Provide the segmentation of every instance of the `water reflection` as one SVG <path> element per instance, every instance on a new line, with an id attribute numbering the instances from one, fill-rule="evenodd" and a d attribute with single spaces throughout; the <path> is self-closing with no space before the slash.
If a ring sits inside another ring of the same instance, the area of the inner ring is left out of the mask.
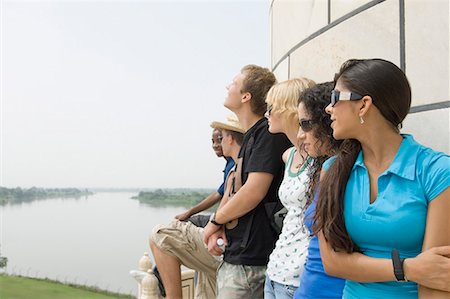
<path id="1" fill-rule="evenodd" d="M 37 200 L 44 200 L 54 198 L 77 198 L 84 197 L 94 194 L 87 189 L 82 190 L 75 188 L 36 188 L 38 187 L 25 188 L 23 189 L 19 187 L 14 188 L 10 188 L 0 187 L 0 205 L 13 204 L 17 204 L 25 202 L 31 202 Z"/>
<path id="2" fill-rule="evenodd" d="M 134 193 L 98 193 L 87 197 L 41 200 L 18 204 L 1 206 L 2 212 L 2 226 L 3 236 L 1 245 L 2 255 L 8 257 L 8 272 L 25 275 L 42 277 L 90 285 L 124 293 L 136 293 L 137 289 L 136 283 L 128 274 L 129 270 L 137 268 L 137 264 L 144 251 L 148 251 L 148 236 L 153 226 L 170 221 L 173 217 L 186 209 L 185 205 L 168 206 L 162 203 L 145 204 L 131 198 Z"/>

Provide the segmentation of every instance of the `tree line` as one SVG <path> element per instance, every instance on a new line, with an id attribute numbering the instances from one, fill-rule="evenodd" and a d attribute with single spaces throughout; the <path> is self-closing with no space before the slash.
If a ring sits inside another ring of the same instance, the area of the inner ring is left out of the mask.
<path id="1" fill-rule="evenodd" d="M 82 190 L 75 188 L 42 188 L 32 187 L 27 189 L 19 187 L 14 188 L 10 188 L 0 187 L 0 204 L 13 203 L 25 202 L 42 199 L 53 198 L 75 198 L 83 196 L 94 194 L 86 189 Z"/>
<path id="2" fill-rule="evenodd" d="M 210 194 L 211 194 L 212 190 L 202 189 L 157 189 L 153 191 L 140 191 L 137 196 L 132 197 L 135 199 L 138 199 L 140 203 L 159 204 L 172 204 L 193 205 L 199 202 Z"/>

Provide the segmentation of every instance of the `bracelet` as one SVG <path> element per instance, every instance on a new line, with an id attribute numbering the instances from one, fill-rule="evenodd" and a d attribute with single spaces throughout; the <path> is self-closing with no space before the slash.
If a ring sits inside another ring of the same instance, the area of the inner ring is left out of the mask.
<path id="1" fill-rule="evenodd" d="M 221 224 L 217 222 L 216 223 L 215 217 L 216 213 L 213 213 L 210 218 L 210 222 L 215 225 L 218 226 L 223 226 L 223 224 Z"/>
<path id="2" fill-rule="evenodd" d="M 397 281 L 398 282 L 406 282 L 408 281 L 405 276 L 404 273 L 403 267 L 403 263 L 405 259 L 400 258 L 398 250 L 394 248 L 391 253 L 392 260 L 393 264 L 394 274 Z"/>

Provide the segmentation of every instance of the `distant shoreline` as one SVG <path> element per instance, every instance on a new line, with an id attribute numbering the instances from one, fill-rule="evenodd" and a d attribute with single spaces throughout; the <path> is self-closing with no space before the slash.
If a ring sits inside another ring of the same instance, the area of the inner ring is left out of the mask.
<path id="1" fill-rule="evenodd" d="M 98 193 L 114 192 L 121 193 L 119 192 L 138 193 L 130 198 L 137 199 L 140 203 L 158 206 L 174 205 L 181 206 L 191 206 L 196 204 L 212 193 L 215 189 L 201 188 L 115 188 L 94 188 L 90 189 L 80 188 L 36 188 L 38 187 L 24 188 L 19 187 L 11 188 L 0 187 L 0 205 L 15 204 L 40 200 L 58 198 L 77 198 L 86 197 Z"/>
<path id="2" fill-rule="evenodd" d="M 175 205 L 192 206 L 198 203 L 209 195 L 215 190 L 211 189 L 192 189 L 180 188 L 178 189 L 157 189 L 153 191 L 140 191 L 137 196 L 133 196 L 132 199 L 137 199 L 141 203 L 153 205 Z"/>
<path id="3" fill-rule="evenodd" d="M 34 187 L 26 189 L 26 188 L 23 189 L 19 187 L 14 188 L 10 188 L 0 187 L 0 205 L 10 204 L 14 204 L 19 203 L 52 198 L 79 198 L 84 196 L 88 196 L 93 194 L 95 194 L 87 189 L 82 190 L 75 188 L 40 188 Z"/>

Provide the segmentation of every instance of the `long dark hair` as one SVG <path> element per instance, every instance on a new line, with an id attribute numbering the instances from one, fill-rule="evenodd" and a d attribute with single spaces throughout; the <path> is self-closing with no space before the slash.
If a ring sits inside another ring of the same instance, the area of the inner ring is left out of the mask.
<path id="1" fill-rule="evenodd" d="M 334 82 L 327 82 L 325 83 L 321 83 L 307 89 L 300 95 L 299 103 L 303 103 L 305 109 L 313 124 L 312 132 L 317 141 L 313 146 L 315 147 L 318 153 L 320 147 L 322 155 L 315 158 L 309 169 L 310 183 L 308 189 L 308 197 L 306 205 L 307 207 L 311 203 L 314 196 L 314 191 L 318 183 L 322 165 L 330 156 L 334 155 L 341 142 L 334 139 L 333 136 L 333 132 L 330 126 L 331 124 L 331 120 L 329 116 L 325 111 L 325 107 L 330 103 L 330 94 L 334 87 Z"/>
<path id="2" fill-rule="evenodd" d="M 335 78 L 335 83 L 338 79 L 346 88 L 361 95 L 368 95 L 372 97 L 372 101 L 386 120 L 390 122 L 394 130 L 398 132 L 402 122 L 408 113 L 411 105 L 411 92 L 409 83 L 404 73 L 395 65 L 388 61 L 380 59 L 368 59 L 366 60 L 349 60 L 342 65 L 340 71 Z M 316 208 L 313 227 L 314 233 L 323 232 L 325 238 L 334 250 L 350 252 L 358 250 L 348 234 L 345 224 L 344 215 L 344 196 L 346 187 L 352 168 L 361 149 L 361 145 L 358 140 L 348 139 L 343 142 L 334 162 L 329 169 L 321 182 L 318 202 Z"/>

